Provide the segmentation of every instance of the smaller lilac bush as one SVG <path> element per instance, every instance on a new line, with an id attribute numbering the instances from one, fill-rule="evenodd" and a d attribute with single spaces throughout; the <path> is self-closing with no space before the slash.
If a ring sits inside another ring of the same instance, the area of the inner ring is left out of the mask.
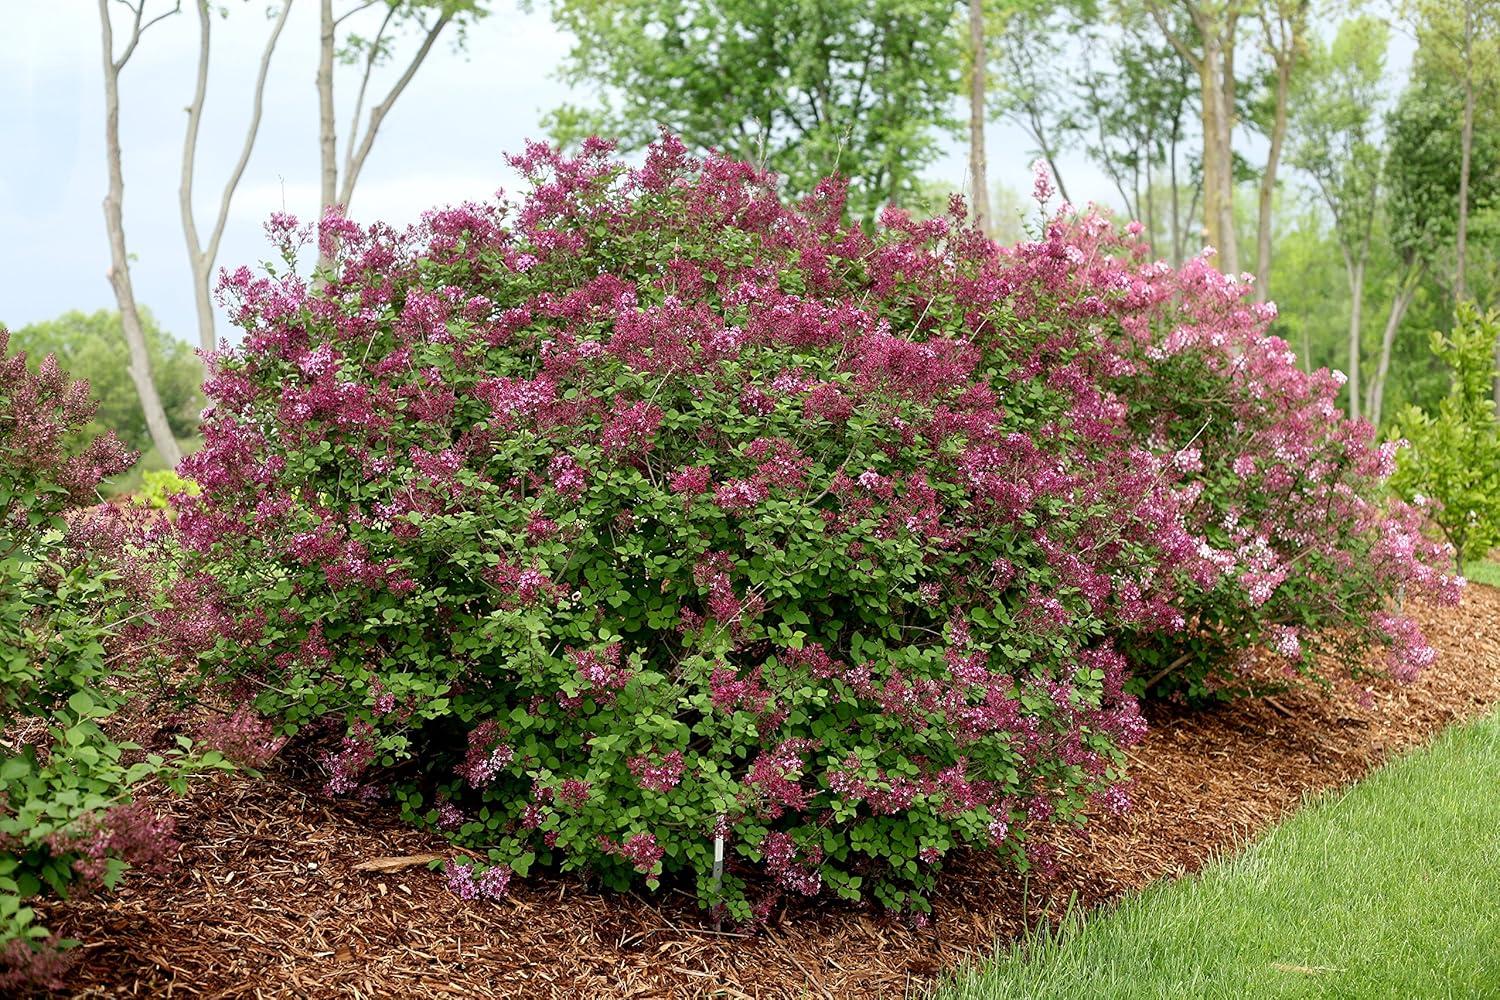
<path id="1" fill-rule="evenodd" d="M 110 738 L 102 725 L 121 703 L 130 672 L 151 632 L 134 611 L 153 598 L 157 583 L 133 545 L 139 529 L 126 512 L 96 504 L 99 480 L 127 468 L 133 459 L 111 434 L 74 447 L 94 408 L 85 382 L 69 380 L 50 355 L 33 375 L 21 354 L 8 354 L 8 333 L 0 327 L 0 635 L 0 728 L 7 747 L 0 756 L 0 986 L 57 985 L 63 966 L 57 937 L 39 923 L 28 900 L 44 890 L 59 895 L 114 886 L 128 865 L 152 864 L 172 852 L 171 827 L 130 795 L 149 779 L 181 783 L 180 762 Z"/>
<path id="2" fill-rule="evenodd" d="M 1321 660 L 1360 674 L 1369 648 L 1384 647 L 1387 673 L 1408 681 L 1435 656 L 1414 621 L 1393 609 L 1401 599 L 1456 605 L 1465 581 L 1451 572 L 1451 550 L 1424 534 L 1424 513 L 1394 497 L 1389 480 L 1396 467 L 1396 443 L 1377 444 L 1370 424 L 1346 419 L 1337 403 L 1341 373 L 1302 371 L 1288 344 L 1266 332 L 1276 306 L 1250 302 L 1250 278 L 1221 275 L 1203 255 L 1176 272 L 1157 264 L 1138 267 L 1112 323 L 1119 367 L 1112 385 L 1126 408 L 1132 433 L 1163 455 L 1165 473 L 1196 547 L 1176 568 L 1183 629 L 1170 633 L 1135 630 L 1120 640 L 1135 673 L 1131 689 L 1198 700 L 1230 698 L 1276 687 L 1249 668 L 1258 649 L 1271 652 L 1287 674 L 1327 679 Z M 1117 236 L 1111 228 L 1087 252 L 1092 260 L 1123 262 L 1140 253 L 1128 232 Z M 1121 263 L 1105 264 L 1093 280 L 1104 285 Z"/>

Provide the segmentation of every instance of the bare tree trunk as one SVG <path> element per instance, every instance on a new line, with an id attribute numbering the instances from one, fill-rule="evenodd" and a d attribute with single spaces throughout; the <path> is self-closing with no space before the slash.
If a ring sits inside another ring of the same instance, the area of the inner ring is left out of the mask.
<path id="1" fill-rule="evenodd" d="M 1461 134 L 1461 154 L 1456 242 L 1455 299 L 1462 300 L 1467 297 L 1466 278 L 1468 218 L 1469 214 L 1469 192 L 1472 155 L 1475 102 L 1473 55 L 1473 2 L 1465 2 L 1465 15 L 1463 50 L 1464 60 L 1464 92 L 1465 96 Z M 1500 401 L 1500 380 L 1496 380 L 1496 399 Z"/>
<path id="2" fill-rule="evenodd" d="M 1292 65 L 1289 57 L 1277 59 L 1275 105 L 1267 158 L 1259 189 L 1258 214 L 1256 284 L 1256 299 L 1264 302 L 1268 295 L 1269 272 L 1271 267 L 1273 206 L 1277 174 L 1287 127 L 1288 115 L 1288 102 Z"/>
<path id="3" fill-rule="evenodd" d="M 439 36 L 456 15 L 445 5 L 438 5 L 439 12 L 431 27 L 424 25 L 425 37 L 410 62 L 382 101 L 371 109 L 367 124 L 357 148 L 354 141 L 359 129 L 359 116 L 373 69 L 383 49 L 381 43 L 399 8 L 394 4 L 389 5 L 380 28 L 368 45 L 365 68 L 352 121 L 341 181 L 337 153 L 337 125 L 334 97 L 334 60 L 339 23 L 347 17 L 374 5 L 373 0 L 354 7 L 336 19 L 333 14 L 332 0 L 320 0 L 319 66 L 316 83 L 319 98 L 320 198 L 320 215 L 336 207 L 347 212 L 360 173 L 384 119 L 424 62 Z M 320 252 L 318 267 L 320 272 L 331 264 L 330 256 Z"/>
<path id="4" fill-rule="evenodd" d="M 252 112 L 239 158 L 221 194 L 214 226 L 209 234 L 206 248 L 201 242 L 193 207 L 193 188 L 198 133 L 205 103 L 211 40 L 210 31 L 211 17 L 208 0 L 199 0 L 196 4 L 199 20 L 199 53 L 194 97 L 187 109 L 188 116 L 179 189 L 179 206 L 193 279 L 200 346 L 206 352 L 216 349 L 215 321 L 210 291 L 211 278 L 233 197 L 253 150 L 263 112 L 263 99 L 271 58 L 289 14 L 292 0 L 285 0 L 262 53 L 253 94 Z"/>
<path id="5" fill-rule="evenodd" d="M 1366 409 L 1371 423 L 1378 428 L 1383 415 L 1384 395 L 1395 337 L 1405 313 L 1415 294 L 1420 276 L 1420 268 L 1413 268 L 1403 279 L 1393 300 L 1382 337 L 1381 351 L 1376 371 L 1370 385 Z"/>
<path id="6" fill-rule="evenodd" d="M 1234 23 L 1231 18 L 1226 34 L 1226 39 L 1221 49 L 1222 57 L 1220 76 L 1219 152 L 1221 189 L 1219 204 L 1222 271 L 1227 274 L 1238 274 L 1240 270 L 1235 212 L 1235 190 L 1233 147 L 1233 132 L 1236 122 L 1236 96 Z"/>
<path id="7" fill-rule="evenodd" d="M 970 177 L 975 225 L 987 235 L 993 230 L 988 189 L 985 138 L 986 109 L 985 104 L 985 75 L 987 62 L 983 0 L 969 0 L 969 27 L 971 50 L 970 109 Z"/>
<path id="8" fill-rule="evenodd" d="M 1238 272 L 1238 258 L 1233 212 L 1232 107 L 1226 107 L 1226 98 L 1232 89 L 1226 75 L 1226 55 L 1216 41 L 1205 44 L 1204 54 L 1198 64 L 1202 106 L 1201 115 L 1203 138 L 1203 216 L 1206 241 L 1217 249 L 1219 270 L 1227 274 Z"/>
<path id="9" fill-rule="evenodd" d="M 1153 186 L 1154 179 L 1149 150 L 1145 165 L 1145 194 L 1144 198 L 1146 219 L 1146 234 L 1148 246 L 1154 255 L 1155 251 L 1157 230 Z"/>
<path id="10" fill-rule="evenodd" d="M 1180 215 L 1180 193 L 1177 166 L 1177 143 L 1176 126 L 1175 123 L 1169 158 L 1169 176 L 1171 187 L 1171 221 L 1172 259 L 1173 267 L 1180 267 L 1183 259 L 1182 221 Z"/>
<path id="11" fill-rule="evenodd" d="M 320 197 L 320 215 L 325 213 L 336 204 L 337 180 L 336 124 L 334 103 L 333 80 L 336 33 L 336 24 L 333 14 L 332 0 L 320 0 L 319 60 L 316 81 L 319 103 Z"/>
<path id="12" fill-rule="evenodd" d="M 1205 238 L 1218 251 L 1220 271 L 1233 274 L 1239 270 L 1237 243 L 1234 222 L 1234 190 L 1232 140 L 1235 109 L 1234 50 L 1238 19 L 1244 8 L 1239 0 L 1213 4 L 1185 0 L 1182 5 L 1194 24 L 1199 51 L 1188 45 L 1188 39 L 1174 30 L 1160 0 L 1146 0 L 1146 8 L 1170 44 L 1199 77 L 1203 150 L 1203 217 Z"/>
<path id="13" fill-rule="evenodd" d="M 1348 410 L 1350 419 L 1358 420 L 1361 415 L 1360 382 L 1362 299 L 1365 264 L 1362 260 L 1355 262 L 1351 260 L 1347 264 L 1350 288 L 1352 296 L 1348 340 L 1349 369 L 1347 373 L 1349 400 Z"/>
<path id="14" fill-rule="evenodd" d="M 130 41 L 118 61 L 114 56 L 114 40 L 108 0 L 98 0 L 101 25 L 105 98 L 106 153 L 109 187 L 103 206 L 111 253 L 111 265 L 108 276 L 120 309 L 122 325 L 130 357 L 128 369 L 141 404 L 149 435 L 163 461 L 175 468 L 182 458 L 181 450 L 172 433 L 154 383 L 149 354 L 130 275 L 123 219 L 123 197 L 124 189 L 119 129 L 119 74 L 133 52 L 143 31 L 161 17 L 142 25 L 143 0 L 130 8 L 134 15 Z"/>
<path id="15" fill-rule="evenodd" d="M 1194 186 L 1188 206 L 1188 210 L 1185 219 L 1185 228 L 1191 229 L 1195 219 L 1199 217 L 1199 210 L 1204 186 L 1201 176 L 1199 180 Z"/>
<path id="16" fill-rule="evenodd" d="M 345 161 L 339 202 L 347 211 L 360 172 L 372 148 L 379 129 L 390 110 L 414 77 L 427 57 L 443 30 L 452 19 L 452 14 L 445 10 L 437 18 L 404 71 L 381 102 L 372 108 L 359 147 Z M 353 121 L 350 129 L 358 129 L 358 121 Z M 328 138 L 332 142 L 332 130 Z"/>
<path id="17" fill-rule="evenodd" d="M 1224 247 L 1219 227 L 1220 169 L 1218 136 L 1220 132 L 1219 119 L 1219 98 L 1221 93 L 1217 81 L 1217 53 L 1208 48 L 1198 64 L 1201 98 L 1201 125 L 1203 146 L 1202 167 L 1204 241 L 1218 250 L 1222 269 Z"/>
<path id="18" fill-rule="evenodd" d="M 1256 281 L 1258 301 L 1267 300 L 1272 250 L 1272 217 L 1275 185 L 1287 127 L 1290 84 L 1298 56 L 1303 47 L 1311 0 L 1275 0 L 1258 6 L 1267 52 L 1271 55 L 1276 71 L 1273 119 L 1267 159 L 1259 190 Z"/>
<path id="19" fill-rule="evenodd" d="M 205 352 L 214 349 L 214 319 L 209 289 L 208 268 L 204 262 L 192 206 L 192 186 L 198 133 L 205 101 L 211 49 L 211 19 L 208 9 L 208 0 L 199 0 L 196 4 L 199 26 L 199 47 L 193 98 L 186 110 L 188 115 L 179 188 L 179 206 L 192 276 L 200 346 Z"/>

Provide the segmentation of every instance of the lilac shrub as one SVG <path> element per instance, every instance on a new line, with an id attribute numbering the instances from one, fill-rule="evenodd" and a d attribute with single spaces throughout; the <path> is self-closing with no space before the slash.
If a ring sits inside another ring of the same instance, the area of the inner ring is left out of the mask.
<path id="1" fill-rule="evenodd" d="M 1237 287 L 1147 263 L 1137 240 L 1096 216 L 1063 212 L 1039 239 L 1004 250 L 955 219 L 919 221 L 889 209 L 874 234 L 845 223 L 842 186 L 831 180 L 797 206 L 781 204 L 764 172 L 715 156 L 698 161 L 667 136 L 632 170 L 595 140 L 573 159 L 536 145 L 513 161 L 532 183 L 524 201 L 435 210 L 406 232 L 329 216 L 314 228 L 272 217 L 284 266 L 226 274 L 222 289 L 245 341 L 217 358 L 201 450 L 183 465 L 202 493 L 173 498 L 184 557 L 178 582 L 195 611 L 179 636 L 210 680 L 273 722 L 296 760 L 321 766 L 331 792 L 394 796 L 408 817 L 444 830 L 483 859 L 449 866 L 447 879 L 463 896 L 492 897 L 537 866 L 588 870 L 608 886 L 690 880 L 703 904 L 745 920 L 783 894 L 864 899 L 918 909 L 948 855 L 970 846 L 1032 864 L 1036 826 L 1076 820 L 1087 807 L 1124 808 L 1121 755 L 1145 730 L 1116 638 L 1150 670 L 1153 642 L 1187 644 L 1190 676 L 1213 670 L 1207 635 L 1231 648 L 1310 649 L 1319 639 L 1278 615 L 1300 587 L 1320 598 L 1332 565 L 1376 561 L 1352 622 L 1335 616 L 1341 596 L 1318 603 L 1315 622 L 1378 631 L 1372 610 L 1400 579 L 1429 583 L 1413 531 L 1374 501 L 1381 469 L 1359 429 L 1333 426 L 1319 444 L 1339 467 L 1324 496 L 1274 473 L 1290 391 L 1316 410 L 1326 375 L 1294 380 Z M 1237 514 L 1250 536 L 1220 526 L 1238 487 L 1215 477 L 1251 448 L 1255 501 Z M 1337 530 L 1314 556 L 1284 549 L 1320 501 Z M 1170 403 L 1160 379 L 1194 383 L 1216 418 Z M 298 264 L 313 254 L 330 263 L 311 281 Z M 1242 356 L 1268 367 L 1251 379 L 1238 374 Z"/>
<path id="2" fill-rule="evenodd" d="M 946 856 L 963 845 L 999 850 L 1024 866 L 1029 825 L 1070 820 L 1117 784 L 1122 752 L 1144 729 L 1108 635 L 1127 627 L 1164 628 L 1177 617 L 1155 567 L 1187 545 L 1153 455 L 1125 440 L 1119 408 L 1099 394 L 1089 373 L 1100 348 L 1077 328 L 1012 322 L 995 247 L 977 233 L 891 214 L 875 237 L 843 223 L 843 190 L 832 181 L 797 208 L 780 204 L 769 176 L 727 159 L 696 161 L 665 137 L 636 171 L 614 163 L 601 143 L 570 160 L 537 146 L 515 161 L 535 185 L 525 203 L 438 210 L 409 232 L 325 218 L 315 238 L 335 264 L 314 284 L 292 266 L 312 232 L 275 218 L 288 266 L 275 274 L 230 273 L 224 286 L 245 343 L 219 358 L 201 450 L 184 464 L 203 494 L 175 499 L 188 579 L 218 594 L 206 672 L 280 724 L 337 793 L 394 793 L 403 809 L 523 876 L 536 865 L 587 869 L 611 886 L 691 878 L 703 902 L 744 920 L 765 890 L 919 906 Z M 456 865 L 449 876 L 465 893 L 492 894 L 505 882 Z M 721 881 L 711 877 L 717 839 L 728 856 Z"/>

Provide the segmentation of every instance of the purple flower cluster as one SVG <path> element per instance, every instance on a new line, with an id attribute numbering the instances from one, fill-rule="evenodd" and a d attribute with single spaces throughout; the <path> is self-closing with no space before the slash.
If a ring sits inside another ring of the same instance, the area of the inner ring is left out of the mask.
<path id="1" fill-rule="evenodd" d="M 484 868 L 476 877 L 474 866 L 461 864 L 451 859 L 443 867 L 448 888 L 461 899 L 468 900 L 482 899 L 497 900 L 507 895 L 512 875 L 511 869 L 500 864 Z"/>
<path id="2" fill-rule="evenodd" d="M 631 758 L 628 762 L 629 770 L 642 788 L 658 792 L 667 792 L 674 788 L 681 782 L 685 766 L 685 759 L 682 750 L 674 750 L 661 756 L 659 760 L 654 762 L 650 757 L 644 755 Z"/>

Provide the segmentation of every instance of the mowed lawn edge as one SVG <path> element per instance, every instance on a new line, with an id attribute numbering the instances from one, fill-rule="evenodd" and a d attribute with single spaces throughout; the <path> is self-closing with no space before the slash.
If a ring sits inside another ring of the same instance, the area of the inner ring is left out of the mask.
<path id="1" fill-rule="evenodd" d="M 1059 932 L 1044 931 L 1000 951 L 993 962 L 961 969 L 935 993 L 942 1000 L 1068 997 L 1172 998 L 1193 997 L 1500 997 L 1500 715 L 1491 715 L 1442 733 L 1432 744 L 1395 760 L 1344 791 L 1319 797 L 1239 854 L 1211 865 L 1195 876 L 1154 886 L 1108 910 L 1067 921 Z"/>

